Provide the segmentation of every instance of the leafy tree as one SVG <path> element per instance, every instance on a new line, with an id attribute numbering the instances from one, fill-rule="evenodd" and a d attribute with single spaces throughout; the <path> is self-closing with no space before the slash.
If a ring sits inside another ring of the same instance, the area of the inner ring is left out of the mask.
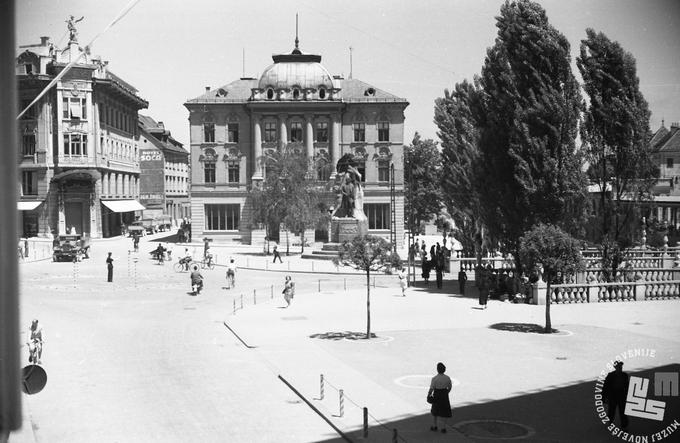
<path id="1" fill-rule="evenodd" d="M 309 177 L 308 159 L 303 155 L 286 147 L 269 155 L 265 158 L 266 168 L 265 180 L 258 186 L 254 186 L 250 191 L 253 208 L 253 218 L 256 223 L 265 223 L 268 229 L 271 225 L 277 226 L 283 222 L 293 232 L 302 236 L 302 248 L 304 252 L 304 231 L 316 226 L 321 218 L 325 217 L 324 188 Z"/>
<path id="2" fill-rule="evenodd" d="M 405 185 L 405 196 L 406 212 L 408 215 L 411 207 L 412 209 L 414 226 L 420 227 L 421 223 L 431 220 L 433 216 L 438 215 L 442 207 L 441 176 L 441 156 L 436 143 L 431 139 L 423 139 L 416 131 L 411 145 L 404 147 L 404 161 L 407 172 L 407 179 Z"/>
<path id="3" fill-rule="evenodd" d="M 585 177 L 581 170 L 581 156 L 575 145 L 581 98 L 578 85 L 571 70 L 570 46 L 565 36 L 551 25 L 542 6 L 528 0 L 505 2 L 497 19 L 498 32 L 494 46 L 489 48 L 479 81 L 482 97 L 482 118 L 477 122 L 479 129 L 480 174 L 484 185 L 477 188 L 482 210 L 483 221 L 492 236 L 502 240 L 502 248 L 515 256 L 519 271 L 522 265 L 518 253 L 520 236 L 532 226 L 540 222 L 555 223 L 572 230 L 583 226 L 582 222 L 586 188 Z"/>
<path id="4" fill-rule="evenodd" d="M 461 243 L 466 254 L 475 254 L 481 262 L 483 230 L 480 217 L 481 211 L 478 189 L 483 185 L 479 179 L 479 124 L 482 119 L 481 110 L 481 94 L 477 86 L 465 80 L 456 84 L 453 91 L 445 90 L 444 97 L 435 100 L 435 109 L 434 120 L 438 127 L 438 135 L 442 142 L 442 185 L 443 203 L 455 222 L 454 235 Z"/>
<path id="5" fill-rule="evenodd" d="M 547 290 L 545 319 L 545 333 L 553 332 L 551 324 L 550 310 L 551 298 L 551 285 L 555 280 L 558 270 L 565 274 L 572 274 L 585 268 L 581 253 L 582 245 L 580 241 L 575 239 L 558 227 L 554 225 L 540 223 L 533 227 L 520 238 L 520 248 L 519 252 L 522 262 L 527 269 L 534 269 L 543 268 L 543 274 L 547 283 Z"/>
<path id="6" fill-rule="evenodd" d="M 641 202 L 650 199 L 651 189 L 658 176 L 658 169 L 651 160 L 650 132 L 649 123 L 650 113 L 648 105 L 639 88 L 635 58 L 623 49 L 617 41 L 611 41 L 605 34 L 586 29 L 587 38 L 582 40 L 577 65 L 584 80 L 584 89 L 588 96 L 589 102 L 581 129 L 581 137 L 590 167 L 588 173 L 590 180 L 601 189 L 599 207 L 593 219 L 599 227 L 595 241 L 601 244 L 603 263 L 614 278 L 624 250 L 632 244 L 639 227 Z"/>
<path id="7" fill-rule="evenodd" d="M 401 260 L 396 252 L 392 252 L 392 245 L 380 236 L 369 235 L 355 237 L 351 242 L 347 241 L 343 242 L 338 249 L 339 255 L 333 259 L 334 264 L 339 265 L 347 266 L 366 272 L 367 304 L 367 327 L 366 338 L 370 339 L 370 275 L 371 271 L 376 272 L 390 269 L 401 265 Z"/>

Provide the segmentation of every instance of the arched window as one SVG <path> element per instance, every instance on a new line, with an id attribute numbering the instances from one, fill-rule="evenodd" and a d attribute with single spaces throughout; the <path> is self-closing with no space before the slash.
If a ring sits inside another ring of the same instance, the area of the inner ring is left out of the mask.
<path id="1" fill-rule="evenodd" d="M 319 99 L 323 99 L 322 100 L 326 98 L 326 90 L 324 87 L 320 87 L 318 93 L 318 94 Z"/>
<path id="2" fill-rule="evenodd" d="M 273 88 L 267 88 L 266 92 L 266 96 L 268 100 L 272 100 L 273 99 L 275 94 Z"/>

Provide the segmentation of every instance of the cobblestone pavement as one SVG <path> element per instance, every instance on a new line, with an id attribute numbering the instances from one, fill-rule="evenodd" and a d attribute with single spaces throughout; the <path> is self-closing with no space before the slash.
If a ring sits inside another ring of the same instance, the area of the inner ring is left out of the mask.
<path id="1" fill-rule="evenodd" d="M 544 308 L 491 301 L 487 310 L 476 309 L 475 294 L 454 294 L 452 281 L 442 289 L 411 287 L 402 298 L 395 277 L 382 275 L 371 281 L 371 328 L 376 336 L 370 340 L 361 339 L 366 329 L 366 276 L 334 267 L 330 262 L 316 261 L 313 274 L 310 260 L 284 256 L 284 264 L 273 265 L 254 248 L 212 247 L 222 265 L 232 255 L 240 266 L 236 289 L 224 289 L 224 267 L 204 271 L 207 289 L 197 297 L 189 295 L 189 275 L 152 262 L 148 255 L 159 235 L 142 239 L 138 260 L 127 251 L 132 243 L 125 239 L 95 241 L 91 259 L 76 264 L 41 261 L 21 264 L 21 319 L 26 328 L 35 316 L 44 324 L 46 340 L 43 362 L 49 380 L 43 392 L 24 398 L 24 428 L 10 436 L 10 442 L 171 441 L 289 442 L 341 441 L 339 435 L 278 377 L 282 377 L 352 441 L 392 441 L 395 428 L 400 441 L 476 441 L 480 438 L 522 436 L 531 441 L 616 441 L 596 417 L 593 401 L 594 382 L 606 363 L 618 353 L 634 348 L 654 348 L 657 354 L 651 365 L 630 360 L 624 369 L 630 373 L 664 366 L 678 370 L 680 329 L 678 301 L 553 306 L 553 324 L 562 334 L 551 335 L 523 332 L 543 323 Z M 455 384 L 452 396 L 453 415 L 446 435 L 429 432 L 430 418 L 424 398 L 437 361 L 444 361 Z M 298 288 L 292 306 L 284 310 L 281 292 L 284 274 L 291 272 Z M 110 250 L 115 258 L 114 283 L 106 283 L 105 255 Z M 362 407 L 369 408 L 369 437 L 361 435 Z M 325 376 L 324 399 L 320 400 L 320 374 Z M 344 393 L 343 414 L 340 418 L 339 389 Z M 641 419 L 630 425 L 648 431 Z M 680 417 L 676 404 L 668 410 Z M 174 246 L 175 258 L 184 246 Z M 195 244 L 196 256 L 203 248 Z"/>

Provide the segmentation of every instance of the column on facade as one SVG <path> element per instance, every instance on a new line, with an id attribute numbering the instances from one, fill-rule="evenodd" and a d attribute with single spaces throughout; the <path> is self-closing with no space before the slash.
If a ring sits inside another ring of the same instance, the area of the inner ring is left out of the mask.
<path id="1" fill-rule="evenodd" d="M 115 174 L 116 192 L 116 197 L 120 197 L 122 193 L 122 175 L 118 173 Z"/>
<path id="2" fill-rule="evenodd" d="M 334 178 L 336 174 L 336 169 L 337 163 L 340 158 L 340 135 L 341 125 L 340 118 L 339 114 L 335 113 L 331 115 L 331 147 L 330 151 L 331 157 L 332 174 L 332 178 Z"/>
<path id="3" fill-rule="evenodd" d="M 254 180 L 262 180 L 263 177 L 261 164 L 262 154 L 262 137 L 260 116 L 254 114 L 252 118 L 253 122 L 253 170 L 254 172 L 252 178 Z"/>
<path id="4" fill-rule="evenodd" d="M 305 114 L 305 141 L 306 155 L 308 159 L 309 163 L 310 170 L 313 169 L 314 153 L 314 148 L 313 139 L 314 141 L 313 132 L 313 115 L 309 114 Z"/>
<path id="5" fill-rule="evenodd" d="M 279 119 L 279 150 L 286 146 L 288 142 L 287 127 L 287 114 L 280 114 Z"/>

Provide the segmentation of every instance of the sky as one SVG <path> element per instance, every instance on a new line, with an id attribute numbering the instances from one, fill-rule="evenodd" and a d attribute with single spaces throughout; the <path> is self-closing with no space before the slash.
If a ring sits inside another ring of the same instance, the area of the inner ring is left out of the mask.
<path id="1" fill-rule="evenodd" d="M 182 103 L 205 92 L 205 87 L 218 88 L 244 76 L 256 77 L 272 63 L 271 54 L 290 52 L 295 45 L 295 14 L 299 13 L 299 36 L 301 51 L 323 55 L 322 63 L 332 74 L 349 76 L 351 47 L 353 77 L 408 100 L 406 112 L 404 143 L 410 143 L 416 130 L 424 137 L 438 140 L 433 114 L 434 101 L 457 83 L 480 73 L 486 52 L 496 37 L 495 19 L 504 0 L 322 0 L 231 0 L 140 0 L 125 17 L 101 36 L 92 47 L 92 54 L 109 61 L 110 70 L 138 89 L 139 95 L 149 101 L 149 108 L 140 112 L 164 123 L 176 139 L 188 146 L 188 112 Z M 650 126 L 655 132 L 664 118 L 667 126 L 680 120 L 680 0 L 540 0 L 551 23 L 570 41 L 574 74 L 580 79 L 574 60 L 586 28 L 590 27 L 617 41 L 636 58 L 641 90 L 652 112 Z M 85 45 L 100 32 L 129 4 L 130 0 L 17 0 L 17 45 L 38 44 L 41 36 L 49 36 L 58 47 L 64 47 L 68 40 L 66 22 L 67 16 L 86 17 L 77 26 L 80 44 Z"/>

